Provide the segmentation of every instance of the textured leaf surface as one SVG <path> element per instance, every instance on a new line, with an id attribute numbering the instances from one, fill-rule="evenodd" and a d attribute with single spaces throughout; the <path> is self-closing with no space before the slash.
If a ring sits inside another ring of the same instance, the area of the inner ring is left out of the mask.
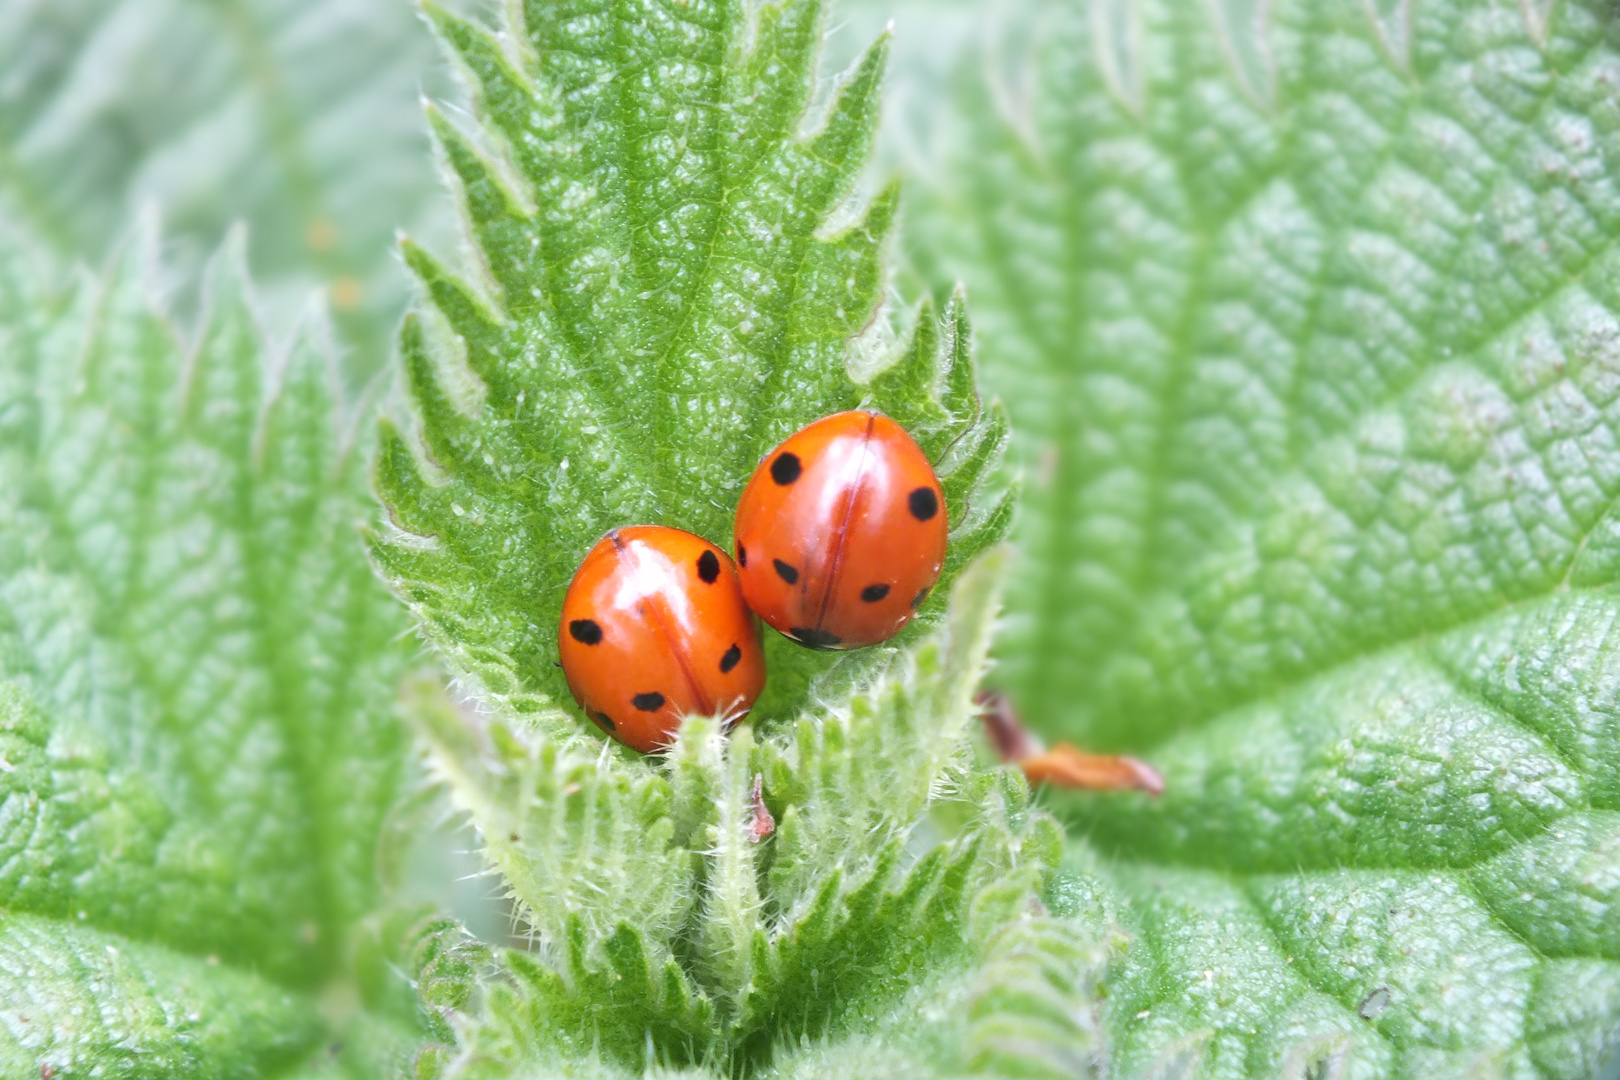
<path id="1" fill-rule="evenodd" d="M 1214 5 L 1147 1 L 1048 8 L 1038 26 L 1035 80 L 970 95 L 969 146 L 923 229 L 919 263 L 974 287 L 988 379 L 1011 404 L 1029 484 L 1001 678 L 1036 727 L 1099 747 L 1131 747 L 1165 770 L 1166 796 L 1073 800 L 1066 809 L 1098 850 L 1107 895 L 1097 908 L 1134 938 L 1106 1004 L 1110 1060 L 1121 1075 L 1592 1075 L 1620 1032 L 1615 771 L 1620 755 L 1614 651 L 1620 365 L 1620 201 L 1613 182 L 1620 153 L 1620 40 L 1606 5 L 1292 0 L 1267 6 L 1256 24 Z"/>
<path id="2" fill-rule="evenodd" d="M 11 233 L 0 250 L 0 678 L 0 1056 L 67 1077 L 146 1068 L 130 1075 L 259 1075 L 288 1060 L 322 1030 L 309 990 L 341 973 L 352 922 L 376 900 L 373 845 L 400 773 L 402 745 L 391 704 L 402 661 L 400 616 L 370 573 L 356 535 L 359 469 L 344 445 L 331 391 L 334 373 L 324 349 L 307 335 L 277 364 L 268 357 L 248 308 L 238 246 L 217 259 L 199 334 L 188 348 L 153 297 L 155 237 L 144 233 L 102 281 L 85 278 L 57 297 Z"/>
<path id="3" fill-rule="evenodd" d="M 0 193 L 54 251 L 101 261 L 136 210 L 155 202 L 167 225 L 166 268 L 189 286 L 234 220 L 251 223 L 253 270 L 278 334 L 293 326 L 311 292 L 326 289 L 339 334 L 355 350 L 344 358 L 347 373 L 361 379 L 380 370 L 407 293 L 391 247 L 401 225 L 443 230 L 447 225 L 420 120 L 418 95 L 446 84 L 444 67 L 409 0 L 250 0 L 205 5 L 181 0 L 2 0 L 0 12 Z"/>
<path id="4" fill-rule="evenodd" d="M 1110 958 L 1106 948 L 1077 931 L 1071 921 L 1034 917 L 1011 922 L 979 949 L 974 963 L 957 962 L 915 979 L 915 984 L 894 1000 L 869 1006 L 840 1032 L 781 1046 L 769 1065 L 750 1074 L 764 1080 L 836 1080 L 856 1076 L 873 1080 L 938 1080 L 969 1075 L 1065 1080 L 1098 1076 L 1096 991 Z M 568 1055 L 535 1047 L 520 1067 L 498 1056 L 466 1055 L 453 1061 L 450 1074 L 468 1080 L 488 1080 L 515 1075 L 536 1080 L 567 1077 L 594 1080 L 713 1080 L 728 1073 L 705 1067 L 631 1069 L 599 1057 Z"/>
<path id="5" fill-rule="evenodd" d="M 116 1070 L 117 1075 L 144 1078 L 262 1075 L 263 1068 L 286 1062 L 320 1035 L 318 1018 L 310 1004 L 287 990 L 235 970 L 70 923 L 11 913 L 0 918 L 0 1067 L 8 1076 L 25 1077 L 38 1075 L 85 1076 Z"/>
<path id="6" fill-rule="evenodd" d="M 784 1066 L 784 1048 L 812 1038 L 851 1056 L 854 1046 L 899 1041 L 883 1053 L 897 1062 L 915 1061 L 910 1043 L 944 1042 L 929 1053 L 959 1069 L 969 1057 L 958 1032 L 942 1032 L 934 1021 L 909 1034 L 902 1018 L 920 1016 L 944 979 L 960 1016 L 976 948 L 1003 923 L 1024 911 L 1060 854 L 1061 832 L 1050 818 L 1030 810 L 1022 781 L 1003 771 L 970 768 L 971 696 L 982 668 L 995 603 L 996 559 L 989 557 L 964 575 L 948 620 L 883 678 L 842 706 L 756 740 L 746 724 L 725 740 L 709 718 L 689 718 L 664 768 L 554 739 L 425 701 L 417 709 L 447 783 L 478 828 L 534 939 L 534 950 L 503 955 L 504 976 L 468 1014 L 441 1062 L 449 1076 L 500 1076 L 596 1061 L 607 1074 L 657 1061 L 760 1074 Z M 1054 947 L 1050 965 L 1084 984 L 1094 949 Z M 754 776 L 777 829 L 763 842 L 751 838 Z M 1018 1017 L 1017 1002 L 998 999 L 986 1007 L 994 1016 Z"/>

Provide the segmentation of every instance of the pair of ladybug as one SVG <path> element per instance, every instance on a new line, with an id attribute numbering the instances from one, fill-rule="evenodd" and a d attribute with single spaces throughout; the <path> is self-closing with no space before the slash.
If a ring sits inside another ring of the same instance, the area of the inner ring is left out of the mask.
<path id="1" fill-rule="evenodd" d="M 612 737 L 644 753 L 665 747 L 685 714 L 722 715 L 734 720 L 747 712 L 764 687 L 767 672 L 754 614 L 787 637 L 813 649 L 852 649 L 885 641 L 910 621 L 939 577 L 948 541 L 943 489 L 924 453 L 898 423 L 873 412 L 852 411 L 829 416 L 798 431 L 763 459 L 742 494 L 734 523 L 735 561 L 706 539 L 670 527 L 638 526 L 612 530 L 585 556 L 565 595 L 559 631 L 561 664 L 571 692 L 587 714 Z"/>

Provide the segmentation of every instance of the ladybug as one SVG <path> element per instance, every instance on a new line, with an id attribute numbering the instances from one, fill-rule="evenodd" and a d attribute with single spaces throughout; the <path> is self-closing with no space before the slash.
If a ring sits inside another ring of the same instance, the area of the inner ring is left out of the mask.
<path id="1" fill-rule="evenodd" d="M 672 740 L 683 715 L 724 715 L 731 723 L 747 712 L 763 689 L 767 673 L 757 624 L 742 595 L 732 560 L 722 550 L 693 534 L 661 526 L 638 526 L 611 530 L 585 555 L 564 597 L 559 632 L 560 660 L 569 689 L 590 718 L 613 738 L 645 754 L 662 749 Z"/>
<path id="2" fill-rule="evenodd" d="M 885 416 L 870 411 L 849 411 L 822 418 L 795 433 L 762 460 L 742 494 L 735 519 L 735 549 L 743 595 L 762 620 L 801 644 L 817 649 L 852 649 L 888 640 L 914 617 L 940 575 L 947 546 L 947 517 L 942 488 L 925 454 L 903 428 Z"/>

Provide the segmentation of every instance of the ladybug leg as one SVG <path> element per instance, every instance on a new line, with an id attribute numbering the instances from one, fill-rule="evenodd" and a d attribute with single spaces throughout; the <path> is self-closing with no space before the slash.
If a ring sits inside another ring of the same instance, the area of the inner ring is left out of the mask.
<path id="1" fill-rule="evenodd" d="M 1032 786 L 1047 783 L 1066 789 L 1102 791 L 1140 790 L 1154 796 L 1162 794 L 1165 784 L 1159 773 L 1149 765 L 1133 757 L 1086 753 L 1063 741 L 1048 750 L 1022 725 L 1005 694 L 994 691 L 983 691 L 974 699 L 981 707 L 980 717 L 993 744 L 1004 761 L 1019 763 Z"/>

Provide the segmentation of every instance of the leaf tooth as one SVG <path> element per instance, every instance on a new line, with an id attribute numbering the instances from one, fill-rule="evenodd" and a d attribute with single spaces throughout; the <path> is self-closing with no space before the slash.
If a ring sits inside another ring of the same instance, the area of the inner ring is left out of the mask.
<path id="1" fill-rule="evenodd" d="M 708 967 L 727 998 L 740 999 L 752 976 L 750 940 L 758 919 L 760 902 L 754 844 L 747 836 L 750 808 L 752 731 L 744 724 L 732 734 L 723 767 L 723 786 L 717 795 L 716 845 L 709 856 L 709 877 L 700 943 Z"/>
<path id="2" fill-rule="evenodd" d="M 564 990 L 561 975 L 541 962 L 539 958 L 519 950 L 513 950 L 503 955 L 503 966 L 519 979 L 537 991 L 546 992 L 560 992 Z"/>
<path id="3" fill-rule="evenodd" d="M 961 845 L 946 863 L 937 888 L 929 900 L 930 907 L 948 906 L 959 915 L 967 898 L 972 872 L 977 864 L 985 842 L 984 832 L 976 832 L 968 842 Z"/>
<path id="4" fill-rule="evenodd" d="M 967 446 L 958 445 L 942 471 L 941 480 L 952 528 L 959 527 L 971 511 L 971 497 L 986 475 L 1001 461 L 1010 438 L 1010 422 L 1005 409 L 999 401 L 992 403 L 983 420 L 967 435 Z"/>
<path id="5" fill-rule="evenodd" d="M 865 926 L 872 920 L 883 905 L 883 899 L 894 870 L 898 864 L 905 845 L 905 838 L 897 838 L 877 853 L 867 873 L 866 880 L 846 895 L 845 900 L 846 911 L 845 922 L 854 926 Z"/>
<path id="6" fill-rule="evenodd" d="M 932 301 L 925 299 L 918 307 L 908 340 L 894 352 L 890 362 L 868 383 L 867 394 L 873 404 L 906 428 L 916 439 L 926 455 L 937 465 L 942 451 L 949 441 L 949 434 L 943 430 L 951 418 L 938 403 L 940 339 L 938 321 Z"/>
<path id="7" fill-rule="evenodd" d="M 400 333 L 400 350 L 410 395 L 420 422 L 421 437 L 427 454 L 438 465 L 446 470 L 457 471 L 470 464 L 475 468 L 483 463 L 472 459 L 468 442 L 471 424 L 445 390 L 426 340 L 420 314 L 410 311 L 403 321 Z"/>
<path id="8" fill-rule="evenodd" d="M 772 840 L 774 855 L 766 876 L 768 900 L 777 912 L 785 912 L 796 900 L 802 889 L 809 861 L 813 854 L 812 831 L 806 824 L 802 807 L 791 803 L 778 817 L 776 832 Z"/>
<path id="9" fill-rule="evenodd" d="M 535 83 L 513 64 L 498 37 L 481 23 L 448 10 L 432 0 L 424 0 L 423 12 L 435 32 L 460 63 L 469 83 L 475 109 L 504 133 L 517 149 L 524 135 L 533 128 L 536 102 L 550 100 Z"/>
<path id="10" fill-rule="evenodd" d="M 823 947 L 832 936 L 838 923 L 838 912 L 842 902 L 843 868 L 836 865 L 826 876 L 802 915 L 790 926 L 785 944 L 802 955 L 812 955 Z"/>
<path id="11" fill-rule="evenodd" d="M 425 610 L 439 605 L 444 590 L 429 583 L 443 578 L 443 556 L 439 549 L 400 541 L 397 536 L 384 535 L 375 527 L 367 526 L 362 529 L 363 537 L 377 570 L 383 574 L 392 592 L 414 608 L 424 609 L 417 614 L 427 619 L 431 615 Z M 446 618 L 433 616 L 433 622 L 445 624 Z"/>
<path id="12" fill-rule="evenodd" d="M 953 576 L 964 568 L 978 554 L 1002 539 L 1010 526 L 1016 508 L 1019 485 L 1013 482 L 988 508 L 972 515 L 950 534 L 945 566 L 942 577 Z"/>
<path id="13" fill-rule="evenodd" d="M 158 308 L 150 283 L 159 279 L 158 254 L 161 243 L 155 218 L 143 215 L 134 236 L 117 251 L 111 268 L 98 289 L 85 337 L 76 399 L 101 404 L 131 439 L 149 438 L 168 427 L 181 366 L 172 362 L 178 347 L 178 334 Z"/>
<path id="14" fill-rule="evenodd" d="M 403 436 L 391 420 L 384 418 L 378 422 L 379 446 L 373 472 L 374 485 L 394 524 L 403 531 L 422 537 L 434 536 L 446 510 L 442 496 L 423 476 L 421 467 Z"/>
<path id="15" fill-rule="evenodd" d="M 892 37 L 886 29 L 842 78 L 835 90 L 823 126 L 809 140 L 809 153 L 825 167 L 829 167 L 823 212 L 845 198 L 852 189 L 870 156 L 879 116 L 880 89 Z"/>
<path id="16" fill-rule="evenodd" d="M 913 917 L 924 904 L 937 883 L 942 879 L 948 868 L 948 851 L 944 845 L 937 845 L 926 853 L 909 871 L 899 889 L 886 897 L 883 906 L 885 916 L 893 918 L 889 913 L 899 913 L 904 917 Z"/>
<path id="17" fill-rule="evenodd" d="M 283 582 L 301 580 L 334 603 L 340 589 L 357 599 L 367 593 L 352 576 L 366 572 L 329 548 L 348 521 L 334 522 L 332 498 L 351 499 L 350 506 L 371 505 L 365 471 L 369 463 L 370 411 L 365 411 L 367 452 L 359 453 L 345 443 L 338 423 L 338 372 L 321 324 L 308 319 L 298 330 L 258 426 L 252 466 L 255 472 L 254 527 L 250 549 L 259 566 L 260 580 Z M 358 645 L 354 618 L 361 617 L 351 603 L 340 604 L 349 617 L 337 623 L 323 621 L 314 636 L 319 655 L 346 655 Z M 308 554 L 311 545 L 320 546 L 327 556 L 315 561 Z"/>
<path id="18" fill-rule="evenodd" d="M 789 0 L 785 3 L 765 5 L 758 10 L 755 41 L 746 63 L 747 93 L 743 95 L 738 134 L 742 158 L 751 162 L 761 159 L 766 147 L 790 136 L 792 124 L 806 111 L 814 91 L 816 58 L 820 50 L 825 12 L 824 0 Z"/>
<path id="19" fill-rule="evenodd" d="M 658 984 L 654 982 L 649 955 L 640 928 L 620 922 L 606 940 L 604 951 L 611 966 L 620 979 L 618 994 L 652 1005 L 658 998 Z"/>
<path id="20" fill-rule="evenodd" d="M 692 717 L 683 722 L 674 744 L 665 755 L 672 791 L 672 820 L 676 823 L 672 841 L 682 847 L 692 848 L 708 826 L 714 823 L 717 813 L 716 797 L 721 787 L 725 740 L 719 724 L 712 718 Z"/>
<path id="21" fill-rule="evenodd" d="M 336 366 L 324 339 L 325 324 L 308 319 L 298 329 L 259 426 L 260 468 L 267 477 L 286 481 L 274 490 L 297 493 L 302 505 L 314 503 L 322 490 L 334 483 L 333 462 L 339 460 L 339 429 L 334 421 L 339 397 Z M 353 475 L 355 454 L 345 454 L 339 467 Z"/>
<path id="22" fill-rule="evenodd" d="M 977 367 L 972 346 L 972 334 L 965 287 L 958 285 L 953 291 L 944 311 L 943 328 L 945 341 L 943 351 L 945 361 L 943 405 L 957 421 L 965 425 L 978 423 L 982 410 L 977 381 Z"/>
<path id="23" fill-rule="evenodd" d="M 870 323 L 884 298 L 885 280 L 883 253 L 898 220 L 900 188 L 897 182 L 887 185 L 869 204 L 858 221 L 828 239 L 818 239 L 807 246 L 799 272 L 801 294 L 796 298 L 787 331 L 789 345 L 811 344 L 833 338 L 846 338 Z"/>
<path id="24" fill-rule="evenodd" d="M 580 912 L 571 910 L 564 915 L 561 936 L 566 963 L 566 970 L 576 983 L 589 974 L 590 937 L 585 919 Z"/>
<path id="25" fill-rule="evenodd" d="M 502 360 L 500 347 L 504 336 L 501 320 L 465 282 L 414 241 L 406 237 L 400 244 L 407 265 L 426 289 L 435 307 L 445 318 L 451 329 L 463 342 L 467 365 L 484 384 L 494 402 L 504 407 L 511 401 L 513 392 L 512 382 Z"/>
<path id="26" fill-rule="evenodd" d="M 539 241 L 530 210 L 501 174 L 500 169 L 438 108 L 430 103 L 423 107 L 433 135 L 459 184 L 463 203 L 477 247 L 508 316 L 518 316 L 538 304 L 537 273 L 539 266 Z"/>
<path id="27" fill-rule="evenodd" d="M 225 242 L 209 262 L 205 275 L 203 330 L 188 370 L 183 411 L 188 429 L 198 440 L 224 451 L 230 461 L 245 461 L 258 420 L 263 396 L 263 374 L 258 333 L 249 296 L 245 229 L 238 225 L 229 230 Z"/>

